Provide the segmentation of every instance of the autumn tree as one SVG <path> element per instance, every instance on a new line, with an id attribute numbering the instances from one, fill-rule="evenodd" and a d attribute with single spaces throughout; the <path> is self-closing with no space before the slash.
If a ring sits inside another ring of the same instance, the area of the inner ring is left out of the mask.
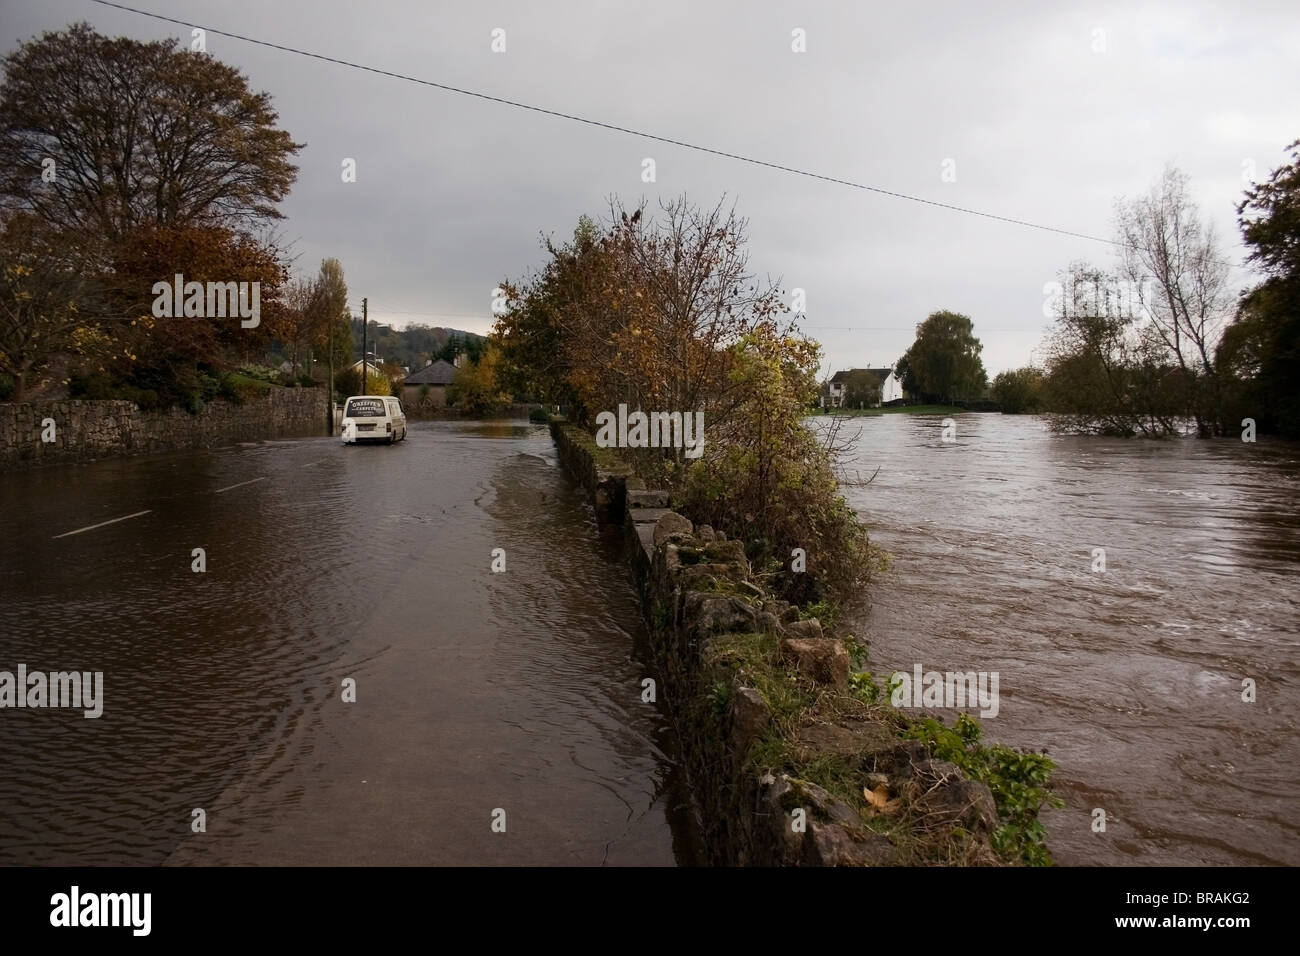
<path id="1" fill-rule="evenodd" d="M 606 254 L 601 233 L 594 219 L 582 215 L 569 243 L 559 244 L 544 239 L 543 245 L 551 255 L 543 270 L 529 279 L 519 282 L 504 281 L 501 285 L 508 308 L 496 320 L 491 336 L 500 348 L 500 376 L 502 384 L 516 394 L 549 404 L 570 404 L 576 399 L 569 361 L 569 338 L 562 325 L 560 313 L 567 303 L 580 302 L 586 293 L 581 277 L 596 270 L 595 259 Z"/>
<path id="2" fill-rule="evenodd" d="M 483 414 L 509 405 L 512 397 L 501 385 L 498 379 L 498 372 L 500 364 L 500 353 L 496 347 L 490 345 L 484 349 L 477 361 L 469 361 L 457 369 L 447 397 L 449 403 L 463 408 L 474 414 Z"/>
<path id="3" fill-rule="evenodd" d="M 352 362 L 353 342 L 351 326 L 352 318 L 348 305 L 348 291 L 342 265 L 336 258 L 325 258 L 322 262 L 313 286 L 313 297 L 310 308 L 315 322 L 315 342 L 324 352 L 328 368 L 328 386 L 331 404 L 336 398 L 336 374 Z M 328 412 L 328 433 L 333 434 L 333 409 Z"/>
<path id="4" fill-rule="evenodd" d="M 918 394 L 927 402 L 960 400 L 979 397 L 986 385 L 987 377 L 980 355 L 983 346 L 973 333 L 973 321 L 965 315 L 944 310 L 933 313 L 917 327 L 916 339 L 902 359 L 906 364 L 905 388 Z"/>
<path id="5" fill-rule="evenodd" d="M 224 370 L 240 360 L 248 361 L 264 353 L 284 320 L 281 287 L 289 278 L 281 251 L 233 230 L 217 226 L 183 226 L 139 226 L 126 235 L 112 249 L 112 271 L 108 274 L 106 295 L 111 313 L 122 318 L 111 326 L 124 355 L 111 365 L 102 365 L 96 370 L 133 387 L 156 392 L 163 404 L 174 401 L 194 407 L 203 372 Z M 155 282 L 170 281 L 174 273 L 184 274 L 186 281 L 259 284 L 259 324 L 246 328 L 239 317 L 158 317 L 153 314 Z"/>
<path id="6" fill-rule="evenodd" d="M 828 598 L 843 602 L 857 596 L 872 572 L 867 533 L 839 492 L 832 449 L 802 423 L 816 394 L 820 347 L 774 318 L 761 323 L 727 348 L 729 414 L 706 422 L 707 439 L 699 460 L 688 463 L 682 480 L 681 508 L 695 519 L 747 542 L 755 564 L 782 567 L 774 583 L 786 599 L 801 603 Z M 794 569 L 789 559 L 796 548 L 804 550 L 806 566 Z"/>
<path id="7" fill-rule="evenodd" d="M 302 147 L 280 128 L 268 94 L 251 92 L 244 74 L 207 54 L 180 49 L 172 39 L 148 42 L 102 36 L 83 22 L 61 32 L 48 32 L 3 58 L 4 80 L 0 88 L 0 204 L 29 211 L 54 227 L 83 230 L 115 241 L 139 225 L 179 226 L 216 223 L 243 229 L 282 217 L 276 206 L 287 194 L 298 172 L 291 160 Z"/>
<path id="8" fill-rule="evenodd" d="M 776 283 L 756 277 L 748 266 L 745 221 L 723 203 L 701 208 L 681 198 L 662 203 L 657 217 L 643 204 L 629 212 L 615 198 L 603 223 L 583 218 L 570 243 L 545 243 L 551 257 L 537 276 L 505 286 L 508 309 L 493 328 L 506 376 L 539 398 L 570 395 L 576 420 L 588 423 L 623 404 L 636 411 L 702 415 L 703 431 L 699 457 L 684 456 L 682 447 L 619 448 L 641 473 L 678 489 L 687 515 L 752 544 L 751 557 L 764 567 L 789 562 L 793 547 L 807 551 L 809 573 L 789 573 L 779 585 L 791 599 L 812 600 L 827 593 L 841 600 L 851 595 L 869 572 L 866 533 L 837 492 L 831 453 L 801 422 L 817 392 L 818 348 L 795 330 Z"/>
<path id="9" fill-rule="evenodd" d="M 13 400 L 21 401 L 34 376 L 39 374 L 54 354 L 78 350 L 78 333 L 85 326 L 87 313 L 93 313 L 102 298 L 102 287 L 91 277 L 91 266 L 98 255 L 98 247 L 80 235 L 59 231 L 28 212 L 0 213 L 0 371 L 13 379 Z"/>
<path id="10" fill-rule="evenodd" d="M 745 221 L 721 202 L 710 208 L 695 206 L 683 197 L 662 203 L 659 217 L 649 216 L 643 203 L 630 213 L 615 199 L 603 224 L 582 220 L 572 242 L 561 246 L 547 242 L 551 258 L 543 272 L 526 284 L 507 284 L 511 309 L 499 320 L 494 334 L 503 349 L 507 378 L 530 383 L 533 394 L 546 398 L 564 391 L 571 395 L 580 420 L 625 403 L 632 409 L 690 412 L 706 410 L 714 420 L 729 414 L 729 348 L 764 322 L 787 310 L 774 283 L 759 280 L 749 272 Z M 680 456 L 678 450 L 642 452 L 645 459 Z"/>
<path id="11" fill-rule="evenodd" d="M 707 407 L 714 417 L 727 414 L 731 346 L 789 311 L 774 281 L 757 278 L 748 267 L 747 222 L 721 200 L 711 208 L 694 205 L 683 196 L 660 204 L 661 217 L 648 218 L 642 205 L 630 217 L 617 201 L 610 206 L 609 265 L 606 294 L 614 328 L 606 341 L 612 352 L 602 370 L 611 403 L 621 392 L 634 407 L 689 411 Z M 582 341 L 600 355 L 606 346 L 585 337 Z"/>

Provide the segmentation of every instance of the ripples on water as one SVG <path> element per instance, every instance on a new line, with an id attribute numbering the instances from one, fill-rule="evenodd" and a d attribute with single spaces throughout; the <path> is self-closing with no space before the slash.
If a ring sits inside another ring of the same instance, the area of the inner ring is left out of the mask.
<path id="1" fill-rule="evenodd" d="M 1064 864 L 1297 864 L 1300 860 L 1296 811 L 1300 788 L 1296 570 L 1300 552 L 1300 447 L 1293 443 L 1182 440 L 1166 442 L 1054 436 L 1039 419 L 959 414 L 955 445 L 940 442 L 940 418 L 891 415 L 857 420 L 862 430 L 848 467 L 878 478 L 847 496 L 872 529 L 873 542 L 893 554 L 893 568 L 875 581 L 866 628 L 872 639 L 871 668 L 1000 671 L 1001 712 L 985 722 L 986 738 L 1032 749 L 1046 747 L 1059 766 L 1056 780 L 1069 806 L 1044 816 L 1055 857 Z M 1092 808 L 1107 810 L 1107 834 L 1090 831 Z M 1257 681 L 1258 702 L 1241 702 L 1242 678 Z M 1106 572 L 1092 573 L 1093 548 L 1105 548 Z"/>
<path id="2" fill-rule="evenodd" d="M 335 440 L 272 442 L 230 450 L 150 457 L 0 476 L 6 504 L 0 523 L 6 545 L 0 568 L 0 669 L 105 671 L 105 716 L 87 721 L 78 709 L 0 713 L 0 863 L 156 864 L 161 862 L 672 863 L 690 851 L 673 833 L 679 799 L 666 728 L 657 710 L 640 703 L 640 616 L 622 565 L 603 552 L 581 495 L 559 475 L 546 429 L 528 425 L 416 425 L 408 441 L 393 447 L 344 448 Z M 149 507 L 151 515 L 55 541 L 55 534 Z M 510 807 L 510 838 L 489 843 L 488 812 L 499 804 Z M 340 674 L 357 679 L 358 702 L 350 712 L 339 703 Z M 487 572 L 493 547 L 507 549 L 507 574 Z M 208 834 L 190 834 L 191 809 L 208 810 Z M 194 547 L 206 548 L 207 574 L 189 570 Z M 217 490 L 257 476 L 266 480 L 215 495 Z"/>

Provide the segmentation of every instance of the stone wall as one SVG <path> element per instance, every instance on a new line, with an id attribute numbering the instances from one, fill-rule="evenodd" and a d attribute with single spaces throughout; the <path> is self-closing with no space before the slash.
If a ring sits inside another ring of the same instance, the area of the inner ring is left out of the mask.
<path id="1" fill-rule="evenodd" d="M 238 406 L 224 401 L 209 402 L 197 415 L 178 408 L 144 411 L 128 401 L 58 401 L 42 403 L 0 403 L 0 470 L 63 462 L 81 462 L 107 457 L 215 446 L 234 442 L 325 434 L 325 389 L 272 387 L 266 395 Z M 46 419 L 54 421 L 53 442 L 43 441 Z"/>
<path id="2" fill-rule="evenodd" d="M 591 435 L 571 425 L 553 420 L 551 428 L 563 468 L 592 494 L 600 521 L 623 524 L 626 551 L 635 575 L 650 628 L 661 699 L 667 704 L 688 773 L 699 843 L 708 862 L 718 865 L 798 866 L 903 864 L 921 862 L 998 863 L 988 839 L 1000 822 L 989 787 L 964 778 L 953 764 L 933 759 L 921 741 L 901 739 L 901 726 L 862 701 L 850 688 L 850 656 L 841 640 L 824 635 L 817 619 L 802 619 L 798 609 L 768 593 L 750 569 L 743 544 L 670 510 L 668 493 L 654 489 L 596 448 Z M 800 768 L 833 759 L 850 782 L 836 795 L 795 773 L 771 772 L 749 757 L 761 743 L 772 744 L 775 735 Z M 796 719 L 777 711 L 760 688 L 776 684 L 811 688 L 818 704 Z M 890 807 L 888 818 L 863 809 L 857 795 L 869 789 Z"/>

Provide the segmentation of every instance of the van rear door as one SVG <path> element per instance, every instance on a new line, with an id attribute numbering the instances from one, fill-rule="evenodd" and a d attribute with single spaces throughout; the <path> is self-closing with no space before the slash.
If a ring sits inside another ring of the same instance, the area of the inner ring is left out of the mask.
<path id="1" fill-rule="evenodd" d="M 384 398 L 377 397 L 355 397 L 348 400 L 344 416 L 353 420 L 358 434 L 374 433 L 379 430 L 378 426 L 388 419 L 388 412 Z"/>

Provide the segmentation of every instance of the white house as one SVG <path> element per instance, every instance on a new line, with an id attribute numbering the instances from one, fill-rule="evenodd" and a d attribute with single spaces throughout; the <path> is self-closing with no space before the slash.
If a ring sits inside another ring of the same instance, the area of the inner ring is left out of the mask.
<path id="1" fill-rule="evenodd" d="M 852 372 L 866 371 L 876 376 L 881 382 L 881 403 L 885 404 L 903 398 L 902 382 L 895 374 L 892 368 L 870 368 L 866 369 L 853 369 L 836 372 L 829 381 L 830 407 L 843 407 L 847 379 Z"/>
<path id="2" fill-rule="evenodd" d="M 901 380 L 892 369 L 882 370 L 888 372 L 882 380 L 881 397 L 882 404 L 903 399 L 903 389 Z"/>

